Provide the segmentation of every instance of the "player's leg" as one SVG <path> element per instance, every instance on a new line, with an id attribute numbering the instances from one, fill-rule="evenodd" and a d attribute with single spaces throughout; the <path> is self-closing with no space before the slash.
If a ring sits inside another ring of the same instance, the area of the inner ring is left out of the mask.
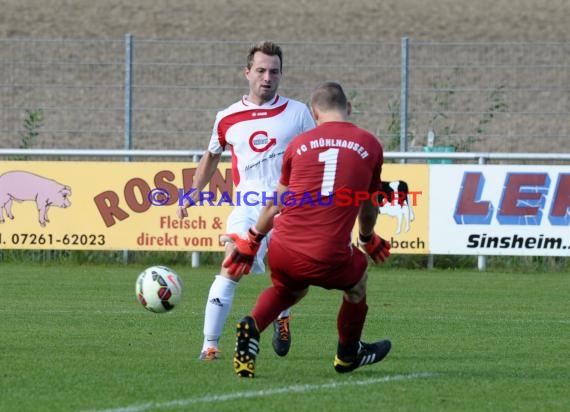
<path id="1" fill-rule="evenodd" d="M 200 356 L 200 360 L 214 360 L 219 358 L 219 340 L 222 334 L 224 326 L 230 313 L 239 279 L 230 277 L 222 266 L 220 272 L 216 275 L 212 284 L 209 290 L 204 313 L 204 338 Z M 250 221 L 247 217 L 246 210 L 237 206 L 229 215 L 226 229 L 228 233 L 243 233 L 248 229 Z M 228 244 L 226 247 L 226 256 L 231 252 L 231 248 Z"/>
<path id="2" fill-rule="evenodd" d="M 284 356 L 288 354 L 291 346 L 290 315 L 291 310 L 288 306 L 286 309 L 282 310 L 273 322 L 274 331 L 272 339 L 272 346 L 276 354 L 280 356 Z M 271 232 L 269 232 L 263 241 L 252 266 L 251 273 L 260 274 L 265 273 L 265 268 L 264 259 L 267 252 L 271 236 Z M 246 226 L 246 230 L 257 221 L 257 214 L 253 214 L 254 208 L 250 207 L 248 211 L 248 218 L 251 219 Z"/>
<path id="3" fill-rule="evenodd" d="M 362 333 L 368 309 L 366 301 L 366 287 L 367 275 L 366 271 L 357 284 L 343 294 L 343 298 L 340 309 L 337 316 L 337 327 L 339 338 L 337 355 L 342 358 L 346 358 L 356 354 L 359 346 L 358 346 Z"/>
<path id="4" fill-rule="evenodd" d="M 259 345 L 260 333 L 254 320 L 251 316 L 246 316 L 238 322 L 236 329 L 236 342 L 234 355 L 233 359 L 234 363 L 234 370 L 237 375 L 241 377 L 248 377 L 253 378 L 255 374 L 255 363 L 257 355 L 259 352 Z"/>
<path id="5" fill-rule="evenodd" d="M 231 279 L 222 267 L 219 274 L 216 276 L 210 288 L 206 303 L 204 319 L 204 337 L 202 349 L 200 355 L 200 360 L 214 360 L 219 358 L 219 340 L 222 334 L 223 328 L 231 310 L 239 280 L 238 278 Z"/>
<path id="6" fill-rule="evenodd" d="M 272 286 L 261 293 L 251 313 L 251 316 L 246 316 L 239 321 L 236 328 L 236 342 L 234 356 L 234 370 L 237 375 L 241 377 L 254 377 L 256 360 L 259 350 L 260 335 L 272 322 L 281 310 L 292 306 L 306 295 L 308 289 L 293 292 L 277 288 Z"/>
<path id="7" fill-rule="evenodd" d="M 292 311 L 288 308 L 280 313 L 277 318 L 273 322 L 273 326 L 274 332 L 272 338 L 272 346 L 275 352 L 279 356 L 286 356 L 290 350 L 291 344 L 290 319 L 291 319 L 290 312 Z"/>
<path id="8" fill-rule="evenodd" d="M 271 324 L 281 311 L 293 306 L 307 294 L 309 285 L 304 277 L 296 279 L 289 275 L 288 269 L 291 265 L 296 268 L 294 261 L 295 257 L 289 256 L 281 246 L 272 240 L 269 258 L 269 264 L 271 268 L 271 275 L 272 287 L 265 289 L 259 296 L 249 316 L 245 317 L 238 323 L 236 331 L 236 345 L 234 355 L 234 370 L 238 376 L 254 377 L 255 373 L 255 364 L 257 355 L 259 351 L 259 335 Z"/>
<path id="9" fill-rule="evenodd" d="M 282 310 L 272 322 L 274 331 L 272 338 L 272 346 L 275 353 L 279 356 L 286 356 L 290 350 L 291 344 L 291 333 L 290 328 L 291 312 L 291 308 L 287 307 L 286 309 Z M 262 261 L 259 257 L 258 260 Z"/>
<path id="10" fill-rule="evenodd" d="M 357 368 L 379 362 L 386 357 L 392 346 L 390 340 L 382 340 L 372 343 L 366 343 L 361 341 L 362 330 L 368 309 L 366 302 L 366 296 L 358 302 L 351 302 L 345 295 L 338 316 L 337 323 L 339 338 L 336 354 L 333 365 L 335 370 L 339 373 L 351 372 Z"/>
<path id="11" fill-rule="evenodd" d="M 216 276 L 210 288 L 206 303 L 204 321 L 204 338 L 201 352 L 200 359 L 205 360 L 213 360 L 219 358 L 219 340 L 222 334 L 224 326 L 231 311 L 237 287 L 241 277 L 233 277 L 229 276 L 224 268 L 220 268 L 220 273 Z M 256 222 L 259 211 L 254 207 L 241 206 L 236 208 L 229 214 L 227 225 L 227 233 L 244 233 L 248 230 L 250 226 Z M 256 273 L 265 269 L 263 262 L 259 263 L 259 253 L 252 267 L 252 272 Z M 267 244 L 264 239 L 260 251 L 262 259 L 267 249 Z M 226 255 L 232 252 L 231 246 L 228 245 L 226 249 Z"/>
<path id="12" fill-rule="evenodd" d="M 230 313 L 239 281 L 239 278 L 231 278 L 222 267 L 219 274 L 215 276 L 214 280 L 209 290 L 204 313 L 204 326 L 203 330 L 204 338 L 200 356 L 200 360 L 214 360 L 219 359 L 220 355 L 219 346 L 219 341 L 223 331 L 224 326 Z"/>
<path id="13" fill-rule="evenodd" d="M 263 291 L 259 296 L 254 307 L 250 313 L 255 320 L 260 332 L 264 331 L 284 308 L 290 308 L 306 295 L 308 289 L 293 292 L 272 286 Z"/>
<path id="14" fill-rule="evenodd" d="M 390 352 L 391 344 L 389 340 L 382 340 L 370 344 L 360 341 L 368 309 L 366 301 L 367 279 L 366 265 L 361 260 L 367 258 L 359 251 L 355 251 L 352 268 L 348 267 L 340 270 L 346 270 L 347 285 L 353 284 L 344 291 L 342 304 L 337 317 L 338 342 L 337 351 L 333 365 L 336 371 L 340 373 L 350 372 L 359 367 L 379 362 Z M 358 273 L 362 273 L 359 280 Z M 357 278 L 358 282 L 354 283 Z"/>
<path id="15" fill-rule="evenodd" d="M 272 321 L 274 331 L 272 338 L 272 346 L 276 354 L 282 357 L 287 355 L 291 347 L 291 332 L 290 328 L 291 312 L 291 307 L 287 307 L 279 313 L 277 317 Z M 281 257 L 276 255 L 281 251 L 278 247 L 274 252 L 273 255 L 277 261 L 276 264 L 280 264 L 279 260 L 282 260 L 282 263 L 286 264 L 290 262 L 290 257 L 286 256 Z"/>

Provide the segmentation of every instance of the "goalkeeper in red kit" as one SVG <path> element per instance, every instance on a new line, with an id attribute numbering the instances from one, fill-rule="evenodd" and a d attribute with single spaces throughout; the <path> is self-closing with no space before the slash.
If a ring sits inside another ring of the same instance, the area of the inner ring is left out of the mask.
<path id="1" fill-rule="evenodd" d="M 306 295 L 310 286 L 343 291 L 343 300 L 337 317 L 338 345 L 333 368 L 340 373 L 350 372 L 359 367 L 381 361 L 390 352 L 391 344 L 388 339 L 366 344 L 360 340 L 368 309 L 366 301 L 368 254 L 375 263 L 383 262 L 390 254 L 390 244 L 374 232 L 378 211 L 377 204 L 370 196 L 378 190 L 383 159 L 383 149 L 378 139 L 372 134 L 347 121 L 352 107 L 339 83 L 325 82 L 312 92 L 310 104 L 317 127 L 295 137 L 288 145 L 284 155 L 280 178 L 276 193 L 263 208 L 257 221 L 246 234 L 227 234 L 221 239 L 234 244 L 234 250 L 225 260 L 223 264 L 230 274 L 240 275 L 249 273 L 254 257 L 265 234 L 273 228 L 268 251 L 268 261 L 273 285 L 261 293 L 250 314 L 241 319 L 237 326 L 237 339 L 233 361 L 235 373 L 243 377 L 254 377 L 260 335 L 273 321 L 281 311 L 294 305 Z M 342 194 L 354 193 L 354 202 L 338 202 L 335 197 L 342 188 Z M 351 243 L 352 230 L 357 220 L 359 224 L 358 244 L 366 253 Z"/>

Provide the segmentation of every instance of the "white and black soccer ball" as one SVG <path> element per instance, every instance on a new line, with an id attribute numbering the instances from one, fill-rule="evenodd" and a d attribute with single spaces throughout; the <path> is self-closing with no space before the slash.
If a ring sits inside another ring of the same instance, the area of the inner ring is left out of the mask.
<path id="1" fill-rule="evenodd" d="M 183 284 L 178 274 L 170 268 L 163 266 L 151 266 L 144 270 L 138 277 L 136 283 L 136 295 L 138 300 L 147 310 L 157 313 L 163 313 L 171 310 L 180 304 L 182 298 Z"/>

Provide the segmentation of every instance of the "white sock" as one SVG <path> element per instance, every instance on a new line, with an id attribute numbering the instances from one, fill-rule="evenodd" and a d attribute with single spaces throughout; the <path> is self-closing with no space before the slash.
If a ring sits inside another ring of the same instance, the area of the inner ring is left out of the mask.
<path id="1" fill-rule="evenodd" d="M 211 286 L 208 297 L 205 310 L 204 327 L 204 340 L 202 350 L 203 352 L 208 348 L 218 348 L 218 342 L 222 332 L 225 323 L 230 312 L 238 283 L 218 274 Z"/>

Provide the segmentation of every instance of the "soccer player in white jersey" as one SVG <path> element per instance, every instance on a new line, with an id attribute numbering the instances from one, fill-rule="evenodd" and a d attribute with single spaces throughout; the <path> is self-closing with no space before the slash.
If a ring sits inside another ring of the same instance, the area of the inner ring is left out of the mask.
<path id="1" fill-rule="evenodd" d="M 255 45 L 249 50 L 245 75 L 249 85 L 249 94 L 217 114 L 208 148 L 199 162 L 192 186 L 195 190 L 190 196 L 195 205 L 199 205 L 200 193 L 216 171 L 223 151 L 230 148 L 232 155 L 232 170 L 236 192 L 244 194 L 249 191 L 247 204 L 236 205 L 228 218 L 227 233 L 244 233 L 255 223 L 266 199 L 272 196 L 279 179 L 284 151 L 289 142 L 297 135 L 316 126 L 307 106 L 303 103 L 278 95 L 277 91 L 282 75 L 282 49 L 272 42 L 264 41 Z M 204 325 L 204 340 L 200 356 L 201 360 L 214 360 L 219 358 L 219 340 L 225 323 L 230 312 L 238 283 L 242 276 L 231 277 L 225 268 L 221 267 L 211 286 L 206 303 Z M 289 325 L 290 314 L 287 308 L 274 322 L 273 348 L 279 356 L 285 356 L 289 351 L 291 340 Z M 266 236 L 252 267 L 252 273 L 262 273 L 266 270 L 263 261 L 267 248 L 268 240 Z M 178 207 L 177 214 L 178 218 L 185 218 L 192 203 L 185 199 L 183 205 Z M 226 256 L 232 252 L 234 246 L 226 245 Z M 258 206 L 249 206 L 255 202 Z"/>

